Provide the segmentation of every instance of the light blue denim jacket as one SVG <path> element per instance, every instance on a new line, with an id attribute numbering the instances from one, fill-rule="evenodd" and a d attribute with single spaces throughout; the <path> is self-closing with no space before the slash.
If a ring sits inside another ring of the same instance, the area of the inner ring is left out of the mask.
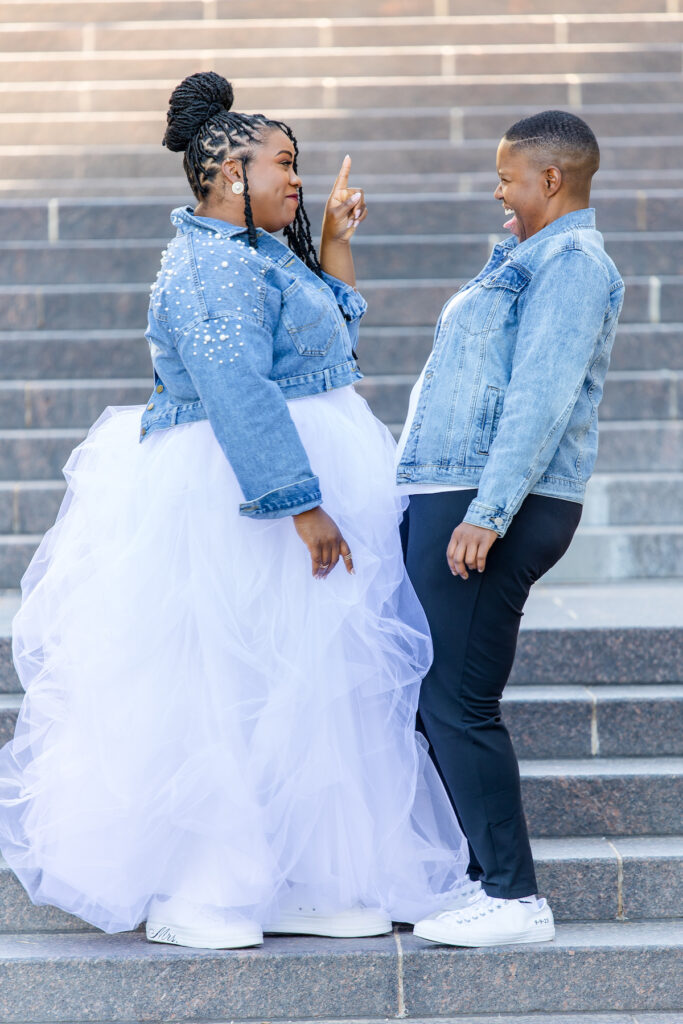
<path id="1" fill-rule="evenodd" d="M 208 418 L 216 436 L 237 477 L 245 499 L 239 513 L 252 517 L 275 518 L 295 514 L 321 504 L 320 488 L 287 407 L 287 399 L 313 395 L 350 384 L 361 378 L 354 356 L 359 321 L 367 307 L 360 294 L 343 282 L 326 274 L 322 281 L 276 237 L 258 229 L 258 249 L 249 245 L 245 228 L 194 215 L 190 207 L 174 210 L 171 219 L 178 232 L 164 252 L 156 283 L 152 286 L 146 337 L 150 346 L 155 376 L 154 389 L 142 418 L 140 437 L 143 441 L 155 431 Z"/>
<path id="2" fill-rule="evenodd" d="M 520 244 L 514 236 L 497 245 L 482 272 L 462 289 L 463 294 L 453 311 L 439 319 L 408 441 L 397 470 L 397 482 L 443 483 L 479 489 L 465 516 L 465 522 L 492 529 L 501 537 L 529 492 L 581 502 L 596 460 L 598 441 L 598 410 L 625 288 L 615 265 L 605 252 L 601 234 L 596 230 L 594 209 L 583 209 L 561 217 Z"/>

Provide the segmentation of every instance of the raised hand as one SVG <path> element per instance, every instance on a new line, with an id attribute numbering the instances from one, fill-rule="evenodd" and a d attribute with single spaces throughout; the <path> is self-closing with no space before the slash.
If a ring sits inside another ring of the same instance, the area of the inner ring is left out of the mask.
<path id="1" fill-rule="evenodd" d="M 339 242 L 346 243 L 351 239 L 357 227 L 368 216 L 363 190 L 349 185 L 349 176 L 352 162 L 350 156 L 346 154 L 327 202 L 323 218 L 322 243 Z"/>

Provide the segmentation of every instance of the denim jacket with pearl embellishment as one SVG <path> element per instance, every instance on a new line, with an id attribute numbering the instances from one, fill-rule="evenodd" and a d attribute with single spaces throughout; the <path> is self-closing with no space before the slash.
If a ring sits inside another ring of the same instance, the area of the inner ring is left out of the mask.
<path id="1" fill-rule="evenodd" d="M 440 483 L 478 489 L 463 521 L 504 534 L 528 492 L 581 502 L 598 453 L 598 410 L 625 288 L 596 228 L 594 209 L 584 209 L 566 214 L 520 244 L 514 236 L 495 246 L 486 267 L 461 290 L 462 298 L 439 318 L 412 425 L 397 472 L 398 483 Z"/>
<path id="2" fill-rule="evenodd" d="M 140 437 L 144 442 L 155 430 L 208 419 L 246 498 L 238 511 L 248 517 L 276 518 L 305 511 L 322 503 L 320 488 L 287 407 L 287 399 L 310 396 L 348 385 L 361 378 L 354 356 L 359 324 L 367 303 L 354 288 L 327 274 L 321 280 L 276 237 L 258 229 L 258 248 L 250 247 L 245 229 L 220 220 L 196 217 L 189 207 L 173 211 L 171 219 L 178 232 L 163 253 L 161 267 L 151 291 L 147 333 L 154 369 L 154 389 L 142 418 Z"/>

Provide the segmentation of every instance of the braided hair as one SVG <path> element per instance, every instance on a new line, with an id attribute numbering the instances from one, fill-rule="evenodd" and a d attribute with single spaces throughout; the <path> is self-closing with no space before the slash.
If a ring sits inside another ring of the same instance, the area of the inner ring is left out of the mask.
<path id="1" fill-rule="evenodd" d="M 297 171 L 298 146 L 293 131 L 288 125 L 260 114 L 242 114 L 231 110 L 234 97 L 232 85 L 216 72 L 199 72 L 184 79 L 174 90 L 170 98 L 163 146 L 174 152 L 184 151 L 183 165 L 191 189 L 198 202 L 206 198 L 224 160 L 230 155 L 241 162 L 243 172 L 245 221 L 250 245 L 256 248 L 258 241 L 253 218 L 247 171 L 254 149 L 272 129 L 279 129 L 290 139 L 294 148 L 293 169 Z M 290 249 L 312 270 L 320 277 L 322 271 L 311 235 L 311 225 L 303 204 L 303 190 L 300 186 L 296 216 L 293 222 L 284 228 L 284 234 Z"/>

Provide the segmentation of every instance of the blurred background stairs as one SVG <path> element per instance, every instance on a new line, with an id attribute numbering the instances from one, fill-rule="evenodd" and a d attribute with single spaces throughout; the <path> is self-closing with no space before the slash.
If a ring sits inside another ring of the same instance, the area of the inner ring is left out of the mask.
<path id="1" fill-rule="evenodd" d="M 0 527 L 0 741 L 9 739 L 21 698 L 9 650 L 9 627 L 23 570 L 60 505 L 65 458 L 105 406 L 145 402 L 150 389 L 150 359 L 143 337 L 149 288 L 170 230 L 169 210 L 191 200 L 178 157 L 161 147 L 167 101 L 174 84 L 193 71 L 214 68 L 234 81 L 238 108 L 279 116 L 292 125 L 300 143 L 307 205 L 315 225 L 344 153 L 353 155 L 353 182 L 366 188 L 371 214 L 354 241 L 359 284 L 371 305 L 361 335 L 362 390 L 378 416 L 398 431 L 442 302 L 479 269 L 502 232 L 500 206 L 494 201 L 496 145 L 504 130 L 522 115 L 555 106 L 586 117 L 601 142 L 602 163 L 593 194 L 600 227 L 628 288 L 602 408 L 600 454 L 579 533 L 568 555 L 531 597 L 505 713 L 521 755 L 525 797 L 542 887 L 556 911 L 559 938 L 551 945 L 475 951 L 441 949 L 399 931 L 390 939 L 338 943 L 303 939 L 269 940 L 263 950 L 227 955 L 147 946 L 140 934 L 106 937 L 51 909 L 32 908 L 6 866 L 0 867 L 0 1022 L 67 1021 L 446 1018 L 513 1022 L 515 1013 L 539 1013 L 538 1021 L 674 1024 L 683 1005 L 680 959 L 683 882 L 683 583 L 683 0 L 614 0 L 607 6 L 580 0 L 315 0 L 27 0 L 0 0 Z"/>

